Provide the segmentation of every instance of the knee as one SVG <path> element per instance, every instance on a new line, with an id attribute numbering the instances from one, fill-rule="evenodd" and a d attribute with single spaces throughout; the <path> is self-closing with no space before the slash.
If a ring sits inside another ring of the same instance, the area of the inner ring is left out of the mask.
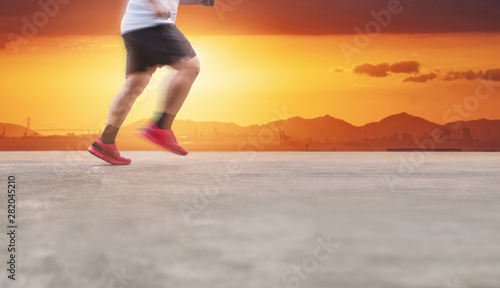
<path id="1" fill-rule="evenodd" d="M 126 83 L 123 89 L 124 93 L 130 97 L 131 98 L 135 99 L 141 95 L 145 89 L 146 88 L 142 85 L 134 85 Z"/>
<path id="2" fill-rule="evenodd" d="M 183 70 L 183 72 L 195 78 L 199 75 L 201 68 L 200 62 L 198 58 L 199 57 L 196 57 L 186 62 L 182 70 Z"/>

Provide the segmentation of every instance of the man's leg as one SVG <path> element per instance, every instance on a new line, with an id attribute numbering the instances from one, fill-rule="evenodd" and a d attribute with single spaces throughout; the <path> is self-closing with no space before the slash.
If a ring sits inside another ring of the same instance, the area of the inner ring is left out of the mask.
<path id="1" fill-rule="evenodd" d="M 131 163 L 130 159 L 121 156 L 116 147 L 115 140 L 119 130 L 138 96 L 143 92 L 150 80 L 155 69 L 148 70 L 150 71 L 131 74 L 127 76 L 124 86 L 122 89 L 112 101 L 109 113 L 106 127 L 102 135 L 88 149 L 89 152 L 95 156 L 109 163 L 116 165 L 127 165 Z"/>
<path id="2" fill-rule="evenodd" d="M 124 87 L 120 91 L 113 100 L 111 104 L 108 116 L 106 128 L 101 136 L 101 140 L 106 144 L 114 144 L 116 136 L 137 98 L 144 90 L 147 86 L 153 74 L 156 69 L 152 69 L 146 72 L 141 72 L 128 75 L 125 81 Z"/>
<path id="3" fill-rule="evenodd" d="M 172 123 L 175 117 L 181 108 L 190 91 L 192 86 L 200 71 L 200 59 L 196 56 L 190 59 L 183 59 L 169 66 L 177 70 L 177 74 L 173 78 L 168 86 L 164 112 L 157 124 L 159 129 L 171 130 Z"/>
<path id="4" fill-rule="evenodd" d="M 164 113 L 159 120 L 143 132 L 144 136 L 151 141 L 176 154 L 184 156 L 189 153 L 184 148 L 179 145 L 171 128 L 173 120 L 181 108 L 192 86 L 200 71 L 200 62 L 197 56 L 189 59 L 183 59 L 170 66 L 177 70 L 177 74 L 173 78 L 169 84 L 167 91 L 165 107 Z"/>

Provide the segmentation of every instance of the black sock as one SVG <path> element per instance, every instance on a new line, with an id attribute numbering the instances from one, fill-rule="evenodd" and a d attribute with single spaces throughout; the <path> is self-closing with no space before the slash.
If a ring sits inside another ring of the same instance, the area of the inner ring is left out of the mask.
<path id="1" fill-rule="evenodd" d="M 119 130 L 120 129 L 111 125 L 107 124 L 100 138 L 103 143 L 106 144 L 114 144 L 115 142 L 115 140 Z"/>
<path id="2" fill-rule="evenodd" d="M 176 115 L 169 114 L 165 112 L 161 115 L 161 116 L 157 123 L 158 128 L 167 130 L 171 130 L 171 127 Z"/>

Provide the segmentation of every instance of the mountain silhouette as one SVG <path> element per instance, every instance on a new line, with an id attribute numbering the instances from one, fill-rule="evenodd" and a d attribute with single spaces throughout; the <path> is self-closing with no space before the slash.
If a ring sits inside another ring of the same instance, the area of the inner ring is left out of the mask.
<path id="1" fill-rule="evenodd" d="M 324 115 L 326 116 L 310 119 L 306 119 L 299 117 L 293 117 L 286 120 L 281 120 L 272 122 L 263 126 L 265 128 L 274 129 L 271 127 L 280 127 L 287 137 L 289 137 L 296 141 L 321 141 L 325 140 L 334 141 L 348 139 L 356 131 L 356 127 L 345 121 L 333 117 L 329 115 Z"/>
<path id="2" fill-rule="evenodd" d="M 418 139 L 428 137 L 437 129 L 449 130 L 451 134 L 461 132 L 463 128 L 471 129 L 471 136 L 479 140 L 488 141 L 496 141 L 500 139 L 500 120 L 480 120 L 464 122 L 457 122 L 441 125 L 404 112 L 384 118 L 378 122 L 374 122 L 361 126 L 355 126 L 343 120 L 327 115 L 311 119 L 306 119 L 299 117 L 293 117 L 288 119 L 275 121 L 262 125 L 253 125 L 243 127 L 233 123 L 221 122 L 199 122 L 188 120 L 175 120 L 173 128 L 176 134 L 191 140 L 210 140 L 214 141 L 220 138 L 231 139 L 238 141 L 250 136 L 258 136 L 261 131 L 274 131 L 274 142 L 279 142 L 280 132 L 291 144 L 301 142 L 332 143 L 342 141 L 360 141 L 395 138 L 405 135 L 411 139 Z M 122 128 L 120 133 L 124 138 L 134 135 L 135 131 L 149 121 L 145 119 Z"/>
<path id="3" fill-rule="evenodd" d="M 440 127 L 440 125 L 426 120 L 420 117 L 413 116 L 404 112 L 402 113 L 387 117 L 378 122 L 370 123 L 360 127 L 365 135 L 365 138 L 370 139 L 375 139 L 389 137 L 397 133 L 405 133 L 410 135 L 416 139 L 432 132 L 436 128 Z"/>
<path id="4" fill-rule="evenodd" d="M 30 129 L 27 131 L 25 127 L 19 125 L 7 123 L 0 123 L 0 138 L 1 136 L 8 137 L 21 137 L 25 135 L 26 131 L 28 136 L 29 135 L 33 135 L 37 132 Z"/>
<path id="5" fill-rule="evenodd" d="M 454 148 L 470 151 L 500 151 L 500 120 L 492 120 L 484 119 L 449 123 L 442 125 L 402 112 L 362 126 L 356 126 L 328 115 L 310 119 L 295 117 L 275 121 L 262 125 L 240 126 L 234 123 L 222 122 L 199 122 L 188 120 L 176 120 L 173 125 L 173 129 L 179 141 L 191 151 L 237 151 L 243 142 L 260 150 L 297 151 L 309 150 L 324 151 L 338 150 L 343 151 L 385 151 L 389 149 L 415 149 L 421 141 L 431 139 L 436 133 L 447 136 L 445 142 L 439 142 L 439 149 Z M 26 128 L 18 125 L 0 123 L 0 136 L 5 126 L 5 137 L 0 137 L 0 150 L 20 146 L 11 141 L 22 141 L 26 150 L 36 150 L 43 146 L 47 150 L 51 148 L 58 150 L 62 147 L 78 147 L 70 149 L 78 149 L 92 142 L 99 135 L 73 136 L 53 136 L 24 137 Z M 117 140 L 122 150 L 161 150 L 160 148 L 138 137 L 135 132 L 152 120 L 144 119 L 121 128 Z M 37 132 L 29 130 L 27 136 L 33 136 Z"/>

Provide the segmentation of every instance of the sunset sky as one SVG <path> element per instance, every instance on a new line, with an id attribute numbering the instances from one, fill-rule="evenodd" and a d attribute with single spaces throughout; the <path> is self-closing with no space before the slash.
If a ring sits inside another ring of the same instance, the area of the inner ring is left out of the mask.
<path id="1" fill-rule="evenodd" d="M 465 105 L 467 113 L 459 117 L 463 120 L 486 118 L 500 120 L 500 2 L 496 0 L 397 1 L 297 0 L 249 0 L 235 1 L 219 0 L 215 8 L 184 6 L 180 8 L 177 24 L 194 46 L 202 61 L 202 72 L 178 118 L 199 121 L 222 121 L 246 125 L 267 123 L 275 117 L 275 110 L 287 112 L 287 116 L 316 117 L 328 114 L 356 125 L 363 125 L 403 111 L 439 123 L 457 119 L 456 105 Z M 33 129 L 69 128 L 74 129 L 103 129 L 111 100 L 123 85 L 126 55 L 119 29 L 126 0 L 49 1 L 52 13 L 45 19 L 37 0 L 0 3 L 0 73 L 4 90 L 0 96 L 0 121 L 24 125 L 26 117 L 31 117 Z M 139 99 L 125 124 L 149 117 L 160 108 L 162 89 L 173 71 L 165 68 L 157 72 L 149 88 Z M 366 31 L 366 26 L 380 28 L 380 33 L 373 34 L 360 45 L 356 30 Z M 26 22 L 42 24 L 33 35 L 26 34 Z M 477 100 L 473 98 L 477 89 L 492 96 Z M 11 42 L 13 34 L 25 38 L 25 42 Z M 489 78 L 489 89 L 482 86 L 481 78 Z M 375 14 L 386 23 L 375 24 Z M 345 55 L 346 46 L 354 53 Z"/>

